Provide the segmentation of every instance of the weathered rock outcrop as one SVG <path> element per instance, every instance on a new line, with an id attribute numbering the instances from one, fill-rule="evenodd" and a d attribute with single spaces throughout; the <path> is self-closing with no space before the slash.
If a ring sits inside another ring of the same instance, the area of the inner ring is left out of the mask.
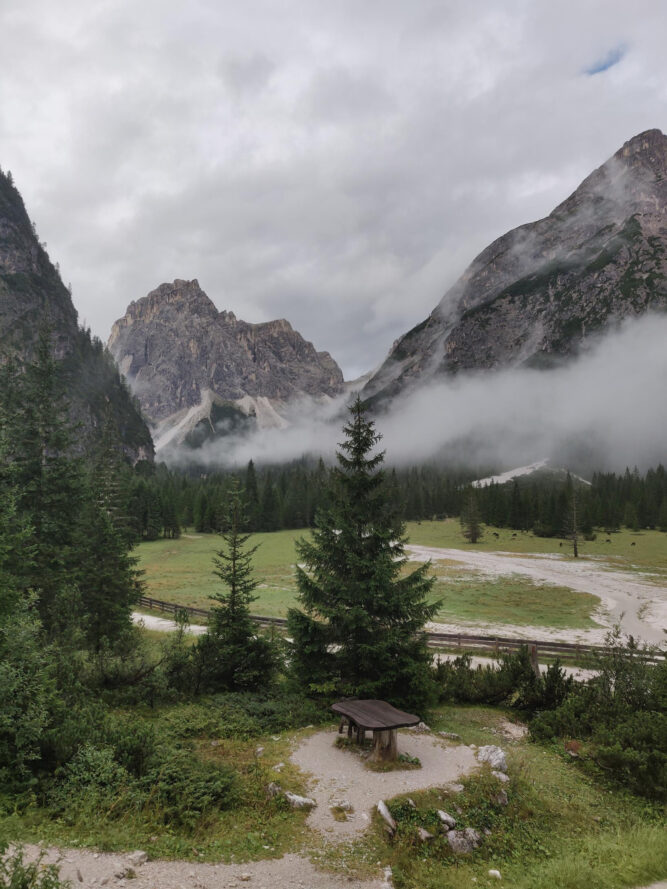
<path id="1" fill-rule="evenodd" d="M 339 367 L 327 352 L 319 352 L 284 320 L 253 324 L 237 319 L 233 313 L 218 310 L 196 281 L 177 280 L 170 284 L 163 284 L 143 298 L 130 304 L 124 317 L 114 324 L 108 346 L 137 396 L 146 415 L 155 423 L 210 403 L 221 406 L 226 402 L 237 404 L 246 413 L 265 409 L 269 415 L 273 405 L 301 396 L 335 396 L 343 391 L 343 378 Z"/>
<path id="2" fill-rule="evenodd" d="M 110 410 L 123 440 L 126 453 L 133 460 L 141 458 L 153 459 L 153 445 L 149 430 L 123 382 L 111 357 L 105 352 L 101 343 L 79 328 L 75 309 L 69 292 L 36 235 L 20 195 L 9 176 L 0 173 L 0 362 L 11 356 L 30 361 L 42 326 L 48 326 L 55 354 L 64 375 L 71 406 L 72 419 L 82 425 L 84 434 L 78 438 L 85 445 L 86 433 L 102 424 Z"/>
<path id="3" fill-rule="evenodd" d="M 364 395 L 381 400 L 441 374 L 524 365 L 547 368 L 578 352 L 583 340 L 627 317 L 667 308 L 667 137 L 655 129 L 632 138 L 609 160 L 585 179 L 575 192 L 545 218 L 510 231 L 492 243 L 474 261 L 426 320 L 398 340 L 383 364 L 364 388 Z"/>

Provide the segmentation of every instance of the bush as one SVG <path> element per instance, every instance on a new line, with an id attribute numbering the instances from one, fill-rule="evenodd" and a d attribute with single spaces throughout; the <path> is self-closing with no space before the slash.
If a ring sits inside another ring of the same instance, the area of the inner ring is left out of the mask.
<path id="1" fill-rule="evenodd" d="M 24 853 L 22 847 L 15 847 L 7 854 L 7 845 L 0 843 L 0 889 L 69 889 L 72 884 L 68 881 L 61 881 L 59 875 L 59 868 L 53 864 L 42 864 L 43 853 L 34 862 L 24 863 Z"/>

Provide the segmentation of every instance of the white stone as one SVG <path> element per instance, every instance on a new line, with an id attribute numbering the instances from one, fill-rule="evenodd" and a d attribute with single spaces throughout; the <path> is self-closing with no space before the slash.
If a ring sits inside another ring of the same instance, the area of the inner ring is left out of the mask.
<path id="1" fill-rule="evenodd" d="M 435 838 L 434 834 L 431 833 L 423 827 L 419 827 L 417 832 L 420 840 L 423 842 L 427 842 Z"/>
<path id="2" fill-rule="evenodd" d="M 500 880 L 501 879 L 501 875 L 499 871 L 495 869 L 491 869 L 488 871 L 488 875 L 493 878 Z"/>
<path id="3" fill-rule="evenodd" d="M 502 782 L 509 782 L 510 779 L 508 775 L 500 771 L 492 770 L 492 775 Z"/>
<path id="4" fill-rule="evenodd" d="M 458 733 L 443 731 L 439 731 L 439 735 L 447 739 L 460 741 L 461 737 Z"/>
<path id="5" fill-rule="evenodd" d="M 393 833 L 396 831 L 397 827 L 396 823 L 393 818 L 385 802 L 382 800 L 378 802 L 377 807 L 378 812 L 387 824 Z"/>
<path id="6" fill-rule="evenodd" d="M 284 795 L 292 807 L 298 809 L 309 809 L 315 807 L 317 804 L 315 800 L 295 794 L 290 791 L 286 791 Z"/>
<path id="7" fill-rule="evenodd" d="M 438 810 L 437 814 L 440 820 L 446 828 L 450 830 L 456 828 L 456 821 L 451 815 L 447 813 L 442 810 Z"/>
<path id="8" fill-rule="evenodd" d="M 144 864 L 148 861 L 148 854 L 144 851 L 138 850 L 131 853 L 128 857 L 129 862 L 132 866 L 136 867 L 140 866 Z"/>
<path id="9" fill-rule="evenodd" d="M 493 770 L 497 770 L 506 773 L 507 771 L 507 765 L 504 751 L 500 748 L 494 745 L 489 745 L 478 748 L 476 756 L 480 762 L 488 762 Z"/>

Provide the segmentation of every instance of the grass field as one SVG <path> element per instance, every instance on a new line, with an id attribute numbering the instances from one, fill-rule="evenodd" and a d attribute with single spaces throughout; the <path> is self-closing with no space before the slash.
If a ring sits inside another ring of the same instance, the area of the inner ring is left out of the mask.
<path id="1" fill-rule="evenodd" d="M 596 626 L 591 616 L 599 601 L 593 596 L 573 592 L 563 587 L 539 586 L 524 577 L 513 576 L 493 579 L 440 562 L 433 571 L 439 578 L 433 597 L 445 600 L 436 619 L 444 622 L 470 620 L 576 629 Z M 204 608 L 210 607 L 210 597 L 219 588 L 220 582 L 213 574 L 212 559 L 221 539 L 216 535 L 186 533 L 179 540 L 162 540 L 141 544 L 137 550 L 140 566 L 145 571 L 146 595 L 172 602 Z M 253 535 L 252 542 L 260 544 L 254 559 L 255 575 L 260 584 L 252 608 L 255 613 L 271 616 L 284 616 L 295 601 L 295 541 L 308 531 L 281 531 Z M 559 539 L 547 539 L 520 532 L 515 535 L 505 529 L 497 529 L 498 539 L 493 536 L 493 529 L 487 529 L 483 541 L 475 546 L 465 543 L 456 519 L 437 522 L 410 523 L 407 528 L 410 542 L 421 545 L 463 549 L 500 550 L 516 553 L 558 553 L 567 555 L 567 546 L 559 547 Z M 636 533 L 621 531 L 608 538 L 602 533 L 595 542 L 583 544 L 583 556 L 606 556 L 614 568 L 653 573 L 659 581 L 667 577 L 667 534 L 649 531 Z"/>

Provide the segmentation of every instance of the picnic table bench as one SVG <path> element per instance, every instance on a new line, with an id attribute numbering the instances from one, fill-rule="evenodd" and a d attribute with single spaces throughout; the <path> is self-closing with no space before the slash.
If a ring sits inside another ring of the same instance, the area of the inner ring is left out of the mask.
<path id="1" fill-rule="evenodd" d="M 339 727 L 340 734 L 347 724 L 347 733 L 350 738 L 356 733 L 357 744 L 363 744 L 367 730 L 373 731 L 373 747 L 370 758 L 374 762 L 389 762 L 397 759 L 397 728 L 417 725 L 421 719 L 416 715 L 401 711 L 384 701 L 372 700 L 343 700 L 332 705 L 331 709 L 342 717 Z"/>

